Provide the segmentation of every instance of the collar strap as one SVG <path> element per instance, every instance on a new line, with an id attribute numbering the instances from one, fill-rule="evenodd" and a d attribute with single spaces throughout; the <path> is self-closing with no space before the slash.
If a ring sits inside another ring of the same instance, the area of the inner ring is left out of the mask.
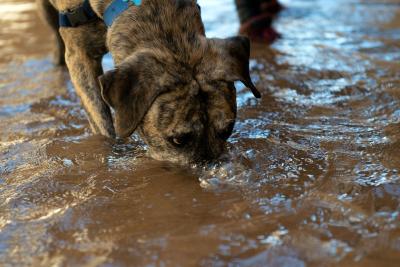
<path id="1" fill-rule="evenodd" d="M 105 10 L 104 12 L 103 19 L 107 27 L 111 27 L 114 21 L 117 17 L 131 6 L 131 3 L 137 6 L 141 4 L 141 0 L 114 0 L 108 6 Z"/>
<path id="2" fill-rule="evenodd" d="M 62 27 L 76 27 L 85 24 L 99 18 L 95 12 L 94 12 L 90 5 L 89 0 L 85 0 L 82 5 L 74 9 L 59 13 L 59 26 Z"/>
<path id="3" fill-rule="evenodd" d="M 82 5 L 74 9 L 59 13 L 59 27 L 77 27 L 88 23 L 99 18 L 90 5 L 89 0 L 84 0 Z M 110 27 L 116 18 L 133 4 L 137 6 L 141 4 L 141 0 L 113 0 L 107 7 L 104 12 L 103 19 L 108 28 Z"/>

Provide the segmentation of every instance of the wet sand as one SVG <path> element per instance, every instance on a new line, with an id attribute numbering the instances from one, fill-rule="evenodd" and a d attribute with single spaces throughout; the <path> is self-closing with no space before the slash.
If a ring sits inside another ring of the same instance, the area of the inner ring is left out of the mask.
<path id="1" fill-rule="evenodd" d="M 184 168 L 146 158 L 145 145 L 135 136 L 125 142 L 114 142 L 98 136 L 91 136 L 84 113 L 74 92 L 67 72 L 51 64 L 51 36 L 36 16 L 34 3 L 27 0 L 3 0 L 0 4 L 0 175 L 0 266 L 364 266 L 400 266 L 400 0 L 392 0 L 282 1 L 286 7 L 274 24 L 283 37 L 271 46 L 253 45 L 252 76 L 263 95 L 260 101 L 253 99 L 248 91 L 238 88 L 239 117 L 232 137 L 227 161 L 201 168 Z M 235 34 L 238 24 L 232 1 L 201 0 L 203 16 L 209 36 L 226 36 Z M 111 69 L 110 59 L 106 58 L 103 65 Z"/>

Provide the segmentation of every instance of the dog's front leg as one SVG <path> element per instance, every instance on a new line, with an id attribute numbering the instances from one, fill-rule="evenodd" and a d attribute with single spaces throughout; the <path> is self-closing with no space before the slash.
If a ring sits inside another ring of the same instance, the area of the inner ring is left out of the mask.
<path id="1" fill-rule="evenodd" d="M 97 78 L 103 73 L 101 64 L 102 56 L 106 53 L 105 40 L 106 29 L 100 22 L 92 22 L 92 23 L 74 28 L 60 28 L 60 33 L 64 41 L 66 48 L 66 52 L 65 57 L 67 66 L 69 70 L 72 82 L 79 97 L 86 111 L 92 130 L 95 134 L 100 134 L 109 137 L 115 137 L 115 131 L 113 125 L 112 116 L 109 108 L 102 98 Z"/>

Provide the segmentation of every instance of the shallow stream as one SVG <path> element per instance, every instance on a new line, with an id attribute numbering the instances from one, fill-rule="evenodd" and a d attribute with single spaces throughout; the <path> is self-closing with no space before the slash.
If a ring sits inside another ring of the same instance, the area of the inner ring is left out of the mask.
<path id="1" fill-rule="evenodd" d="M 184 168 L 146 158 L 144 144 L 135 136 L 128 142 L 115 143 L 101 137 L 91 135 L 81 106 L 65 70 L 52 66 L 50 57 L 52 44 L 49 32 L 37 17 L 33 0 L 2 0 L 0 4 L 0 159 L 0 266 L 276 266 L 280 267 L 323 266 L 399 266 L 400 254 L 400 0 L 282 0 L 286 8 L 273 25 L 283 36 L 271 46 L 254 45 L 251 64 L 252 76 L 263 95 L 260 101 L 253 99 L 248 91 L 239 89 L 238 100 L 240 107 L 234 133 L 229 142 L 228 160 L 202 168 Z M 238 23 L 233 0 L 201 0 L 204 20 L 209 36 L 229 36 L 236 34 Z M 110 59 L 105 57 L 104 66 L 111 69 Z"/>

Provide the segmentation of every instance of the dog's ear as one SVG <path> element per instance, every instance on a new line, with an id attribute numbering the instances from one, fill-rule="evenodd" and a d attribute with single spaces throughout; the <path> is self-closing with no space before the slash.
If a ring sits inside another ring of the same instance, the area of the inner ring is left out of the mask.
<path id="1" fill-rule="evenodd" d="M 156 60 L 150 56 L 142 55 L 131 61 L 118 66 L 113 70 L 107 72 L 98 78 L 100 84 L 102 96 L 105 102 L 115 110 L 115 127 L 117 135 L 121 137 L 129 137 L 136 129 L 157 97 L 164 91 L 163 87 L 158 83 L 161 73 L 158 73 L 162 70 Z"/>
<path id="2" fill-rule="evenodd" d="M 211 49 L 211 56 L 215 58 L 210 60 L 215 64 L 209 64 L 213 69 L 209 71 L 214 79 L 221 79 L 229 82 L 240 81 L 252 91 L 253 95 L 257 98 L 261 97 L 260 93 L 252 82 L 249 71 L 250 43 L 249 38 L 242 36 L 238 36 L 226 39 L 209 39 L 208 42 Z"/>

